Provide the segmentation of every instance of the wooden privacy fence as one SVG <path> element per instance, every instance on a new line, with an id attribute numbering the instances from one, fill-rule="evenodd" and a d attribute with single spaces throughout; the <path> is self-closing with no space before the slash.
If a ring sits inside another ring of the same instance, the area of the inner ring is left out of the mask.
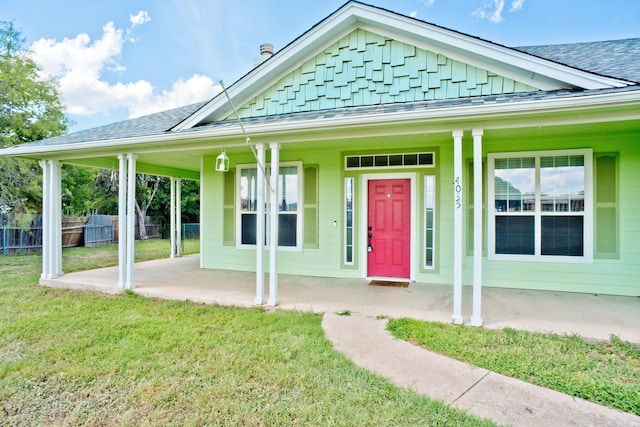
<path id="1" fill-rule="evenodd" d="M 110 243 L 114 242 L 114 226 L 112 222 L 112 217 L 109 215 L 91 215 L 84 227 L 84 246 L 96 246 L 102 244 Z"/>
<path id="2" fill-rule="evenodd" d="M 117 229 L 117 218 L 109 215 L 92 215 L 88 217 L 62 217 L 62 247 L 91 246 L 118 242 Z M 42 215 L 36 215 L 28 228 L 24 227 L 18 227 L 12 217 L 8 215 L 0 215 L 0 254 L 6 254 L 36 250 L 42 250 Z M 148 238 L 160 238 L 160 225 L 151 223 L 147 218 L 146 229 Z"/>
<path id="3" fill-rule="evenodd" d="M 0 223 L 2 227 L 0 235 L 0 246 L 2 255 L 16 252 L 41 249 L 42 245 L 42 219 L 41 215 L 36 215 L 33 220 L 29 229 L 25 229 L 15 226 L 9 216 L 5 215 L 0 215 Z"/>
<path id="4" fill-rule="evenodd" d="M 83 242 L 84 230 L 85 225 L 88 219 L 87 217 L 68 217 L 62 217 L 62 248 L 81 246 Z"/>

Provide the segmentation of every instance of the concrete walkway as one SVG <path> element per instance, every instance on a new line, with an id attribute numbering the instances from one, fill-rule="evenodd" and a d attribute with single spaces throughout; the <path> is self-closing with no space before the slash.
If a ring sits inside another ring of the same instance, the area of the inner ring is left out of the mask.
<path id="1" fill-rule="evenodd" d="M 387 321 L 361 316 L 342 316 L 332 313 L 325 313 L 322 324 L 327 338 L 357 365 L 388 378 L 397 385 L 445 402 L 479 417 L 488 418 L 498 423 L 519 426 L 640 426 L 640 417 L 625 413 L 517 380 L 460 362 L 396 339 L 386 329 Z"/>

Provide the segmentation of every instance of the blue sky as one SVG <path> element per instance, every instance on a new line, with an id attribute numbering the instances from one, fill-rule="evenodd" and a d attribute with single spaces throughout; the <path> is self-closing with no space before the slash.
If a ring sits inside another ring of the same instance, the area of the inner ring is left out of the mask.
<path id="1" fill-rule="evenodd" d="M 70 131 L 92 127 L 207 99 L 219 91 L 218 81 L 222 80 L 229 85 L 247 73 L 253 66 L 261 43 L 273 43 L 277 51 L 344 4 L 346 0 L 303 1 L 299 0 L 109 0 L 10 0 L 0 5 L 0 20 L 13 21 L 26 39 L 25 46 L 47 74 L 57 78 L 68 115 L 75 123 Z M 551 44 L 640 37 L 640 0 L 366 0 L 367 3 L 508 46 Z"/>

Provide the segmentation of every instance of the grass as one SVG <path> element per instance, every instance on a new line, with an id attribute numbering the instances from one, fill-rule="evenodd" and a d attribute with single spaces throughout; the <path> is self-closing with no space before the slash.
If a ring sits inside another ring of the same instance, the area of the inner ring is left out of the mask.
<path id="1" fill-rule="evenodd" d="M 319 316 L 307 313 L 236 308 L 143 298 L 132 293 L 113 296 L 40 287 L 36 285 L 41 267 L 40 254 L 0 256 L 0 425 L 324 425 L 492 425 L 441 403 L 393 385 L 388 381 L 357 367 L 334 349 L 324 337 Z M 63 268 L 68 271 L 116 264 L 117 247 L 100 247 L 63 250 Z M 136 255 L 146 259 L 168 255 L 168 243 L 160 241 L 136 242 Z"/>
<path id="2" fill-rule="evenodd" d="M 428 349 L 483 368 L 587 400 L 635 414 L 640 416 L 640 347 L 624 342 L 612 335 L 610 342 L 586 342 L 578 336 L 560 336 L 553 334 L 537 334 L 507 328 L 501 331 L 465 327 L 403 318 L 391 321 L 388 326 L 394 336 L 414 343 Z"/>

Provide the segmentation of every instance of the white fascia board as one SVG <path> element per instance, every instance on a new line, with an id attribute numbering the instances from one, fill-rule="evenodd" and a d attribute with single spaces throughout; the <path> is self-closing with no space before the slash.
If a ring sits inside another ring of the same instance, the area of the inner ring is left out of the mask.
<path id="1" fill-rule="evenodd" d="M 311 132 L 357 126 L 388 125 L 410 123 L 443 123 L 454 129 L 456 121 L 504 119 L 514 115 L 535 117 L 540 114 L 575 112 L 596 109 L 606 111 L 607 108 L 621 108 L 640 105 L 640 91 L 619 93 L 597 94 L 576 97 L 526 101 L 514 103 L 500 103 L 477 105 L 468 105 L 438 109 L 403 111 L 391 113 L 382 113 L 336 118 L 324 118 L 286 123 L 267 123 L 244 126 L 248 133 L 255 137 L 282 134 L 294 132 Z M 215 147 L 216 139 L 242 137 L 240 126 L 221 129 L 209 128 L 165 134 L 103 141 L 91 141 L 61 145 L 31 147 L 15 146 L 0 151 L 0 155 L 13 156 L 52 156 L 79 150 L 108 150 L 112 152 L 117 149 L 128 152 L 136 152 L 139 148 L 149 151 L 162 148 L 164 144 L 174 144 L 178 142 L 189 142 L 207 141 Z M 622 115 L 621 120 L 640 120 L 640 108 L 631 114 Z M 575 123 L 582 123 L 581 117 L 575 116 Z M 145 149 L 145 144 L 153 144 L 154 148 Z M 487 122 L 485 128 L 491 128 L 491 122 Z"/>
<path id="2" fill-rule="evenodd" d="M 398 15 L 382 14 L 375 10 L 363 10 L 358 19 L 362 24 L 361 28 L 374 32 L 386 30 L 385 36 L 431 50 L 435 48 L 444 55 L 463 62 L 468 62 L 494 72 L 510 73 L 506 77 L 515 78 L 524 83 L 537 87 L 543 84 L 542 90 L 560 89 L 558 81 L 577 88 L 590 89 L 598 89 L 628 86 L 632 83 L 623 80 L 601 76 L 557 63 L 471 36 L 411 18 Z M 523 82 L 522 76 L 529 73 L 529 78 Z M 518 74 L 513 74 L 514 70 L 519 70 Z"/>

